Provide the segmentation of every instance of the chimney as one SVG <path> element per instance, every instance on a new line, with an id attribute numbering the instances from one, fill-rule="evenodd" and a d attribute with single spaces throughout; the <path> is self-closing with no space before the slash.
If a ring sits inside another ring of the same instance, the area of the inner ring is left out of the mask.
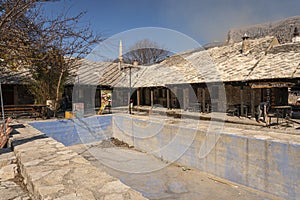
<path id="1" fill-rule="evenodd" d="M 120 40 L 119 47 L 119 62 L 122 63 L 123 62 L 123 58 L 122 47 L 122 40 Z"/>
<path id="2" fill-rule="evenodd" d="M 300 35 L 297 27 L 295 27 L 293 35 L 292 40 L 293 43 L 300 42 Z"/>
<path id="3" fill-rule="evenodd" d="M 245 33 L 243 37 L 242 38 L 243 42 L 242 40 L 242 48 L 241 52 L 244 54 L 247 54 L 248 53 L 250 49 L 250 45 L 249 36 Z"/>
<path id="4" fill-rule="evenodd" d="M 133 62 L 133 66 L 136 67 L 139 65 L 138 61 L 135 59 Z"/>
<path id="5" fill-rule="evenodd" d="M 119 47 L 119 58 L 118 67 L 120 71 L 122 67 L 121 65 L 123 62 L 122 46 L 122 40 L 120 40 Z"/>

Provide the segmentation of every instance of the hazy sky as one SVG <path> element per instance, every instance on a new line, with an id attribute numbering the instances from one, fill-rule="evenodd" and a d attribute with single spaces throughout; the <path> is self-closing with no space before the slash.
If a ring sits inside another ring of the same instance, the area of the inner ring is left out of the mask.
<path id="1" fill-rule="evenodd" d="M 56 3 L 47 3 L 47 12 L 55 14 L 59 10 L 63 8 L 64 3 L 68 9 L 71 15 L 80 11 L 87 11 L 84 20 L 90 22 L 94 31 L 101 33 L 106 37 L 134 28 L 149 27 L 160 27 L 172 29 L 183 33 L 191 37 L 203 45 L 204 44 L 213 41 L 222 41 L 226 38 L 227 33 L 230 28 L 274 21 L 284 18 L 293 16 L 300 15 L 300 0 L 104 0 L 67 0 Z"/>

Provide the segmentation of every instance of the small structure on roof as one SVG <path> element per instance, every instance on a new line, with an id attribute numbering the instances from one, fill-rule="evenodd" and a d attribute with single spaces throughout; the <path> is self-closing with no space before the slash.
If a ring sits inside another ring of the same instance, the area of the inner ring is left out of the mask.
<path id="1" fill-rule="evenodd" d="M 242 38 L 242 42 L 243 40 L 242 45 L 242 50 L 241 50 L 243 54 L 247 54 L 249 52 L 250 44 L 249 39 L 250 37 L 245 33 L 243 37 Z"/>
<path id="2" fill-rule="evenodd" d="M 300 42 L 300 35 L 297 27 L 295 27 L 292 39 L 292 42 L 296 43 L 294 42 Z"/>

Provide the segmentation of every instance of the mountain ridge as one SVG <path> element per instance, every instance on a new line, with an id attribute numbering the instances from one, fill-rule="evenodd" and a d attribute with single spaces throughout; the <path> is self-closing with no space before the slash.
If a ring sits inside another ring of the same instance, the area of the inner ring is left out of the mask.
<path id="1" fill-rule="evenodd" d="M 280 43 L 287 43 L 292 41 L 292 36 L 295 28 L 296 26 L 299 30 L 300 28 L 300 16 L 292 16 L 294 17 L 285 18 L 280 20 L 267 23 L 252 25 L 244 27 L 240 27 L 234 28 L 230 30 L 229 31 L 227 35 L 227 40 L 224 42 L 228 44 L 231 43 L 239 42 L 242 40 L 242 36 L 246 33 L 251 39 L 258 38 L 269 36 L 276 36 L 278 39 Z"/>

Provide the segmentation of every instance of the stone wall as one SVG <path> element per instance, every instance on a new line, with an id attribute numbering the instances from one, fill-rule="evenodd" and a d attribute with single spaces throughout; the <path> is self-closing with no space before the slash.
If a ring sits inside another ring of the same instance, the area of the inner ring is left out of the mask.
<path id="1" fill-rule="evenodd" d="M 59 125 L 66 125 L 72 121 L 47 122 L 44 125 L 36 125 L 40 130 L 44 130 L 48 135 L 53 131 L 53 137 L 58 137 L 62 143 L 69 140 L 67 127 L 72 127 L 73 132 L 76 132 L 77 142 L 88 143 L 93 139 L 101 140 L 102 136 L 109 137 L 113 136 L 131 145 L 140 150 L 145 151 L 171 163 L 174 162 L 186 166 L 192 167 L 242 185 L 248 186 L 287 199 L 300 199 L 300 159 L 299 155 L 300 151 L 300 144 L 298 136 L 285 136 L 277 133 L 257 131 L 247 131 L 240 129 L 233 129 L 220 134 L 214 134 L 214 131 L 207 134 L 207 130 L 195 128 L 188 128 L 184 124 L 171 125 L 170 123 L 156 122 L 123 116 L 114 115 L 88 118 L 64 128 L 59 128 Z M 53 140 L 38 145 L 46 146 L 53 142 Z M 53 126 L 52 129 L 45 129 L 46 124 Z M 53 130 L 54 125 L 58 132 L 56 134 Z M 63 134 L 59 130 L 67 132 Z"/>
<path id="2" fill-rule="evenodd" d="M 235 133 L 235 132 L 224 134 L 216 134 L 191 128 L 187 128 L 173 125 L 147 121 L 121 116 L 114 116 L 113 121 L 113 136 L 128 143 L 136 148 L 153 154 L 167 161 L 199 169 L 200 170 L 215 175 L 233 182 L 247 186 L 276 195 L 285 199 L 300 199 L 300 143 L 294 142 L 287 142 L 277 138 L 281 138 L 276 133 L 274 138 L 266 136 L 264 132 L 251 131 L 247 134 Z"/>

